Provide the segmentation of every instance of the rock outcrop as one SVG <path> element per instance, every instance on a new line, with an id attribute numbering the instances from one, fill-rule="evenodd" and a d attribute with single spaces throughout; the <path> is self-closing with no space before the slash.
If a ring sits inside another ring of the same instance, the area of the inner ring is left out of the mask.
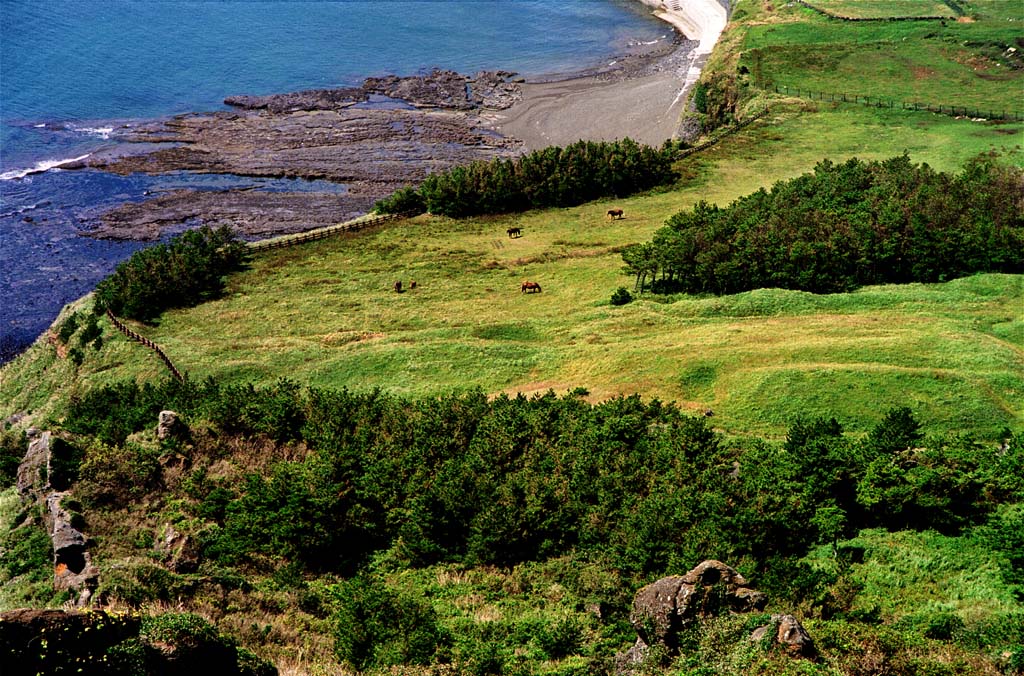
<path id="1" fill-rule="evenodd" d="M 189 434 L 188 426 L 183 422 L 175 411 L 168 410 L 164 410 L 159 413 L 156 433 L 159 440 L 175 439 L 180 440 L 184 440 L 188 438 Z"/>
<path id="2" fill-rule="evenodd" d="M 716 616 L 724 612 L 748 612 L 763 609 L 768 599 L 764 594 L 747 587 L 748 581 L 732 568 L 718 561 L 710 560 L 703 562 L 683 576 L 672 576 L 661 579 L 641 589 L 635 597 L 630 619 L 640 638 L 647 645 L 661 644 L 673 654 L 678 650 L 678 633 L 702 619 Z"/>
<path id="3" fill-rule="evenodd" d="M 59 591 L 72 591 L 77 593 L 76 604 L 80 607 L 87 605 L 98 583 L 99 571 L 92 563 L 88 548 L 88 539 L 80 529 L 81 515 L 66 506 L 70 500 L 70 493 L 65 490 L 73 480 L 74 471 L 73 464 L 74 448 L 49 432 L 34 430 L 29 436 L 30 442 L 25 456 L 19 466 L 17 474 L 17 487 L 22 503 L 42 503 L 44 508 L 42 521 L 51 540 L 53 551 L 54 588 Z"/>
<path id="4" fill-rule="evenodd" d="M 275 676 L 278 672 L 273 665 L 237 648 L 230 640 L 224 640 L 207 621 L 192 615 L 175 615 L 143 619 L 136 616 L 93 611 L 33 610 L 24 609 L 0 613 L 0 671 L 6 676 L 33 676 L 37 674 L 76 673 L 87 676 L 117 673 L 130 673 L 142 676 L 190 673 L 202 674 L 213 673 L 229 676 Z"/>
<path id="5" fill-rule="evenodd" d="M 172 571 L 178 573 L 194 573 L 198 568 L 200 561 L 200 550 L 194 538 L 186 534 L 180 533 L 169 524 L 165 528 L 163 537 L 155 543 L 155 550 L 164 557 L 168 568 Z"/>
<path id="6" fill-rule="evenodd" d="M 449 70 L 435 69 L 425 74 L 405 77 L 394 75 L 367 78 L 360 87 L 309 90 L 263 96 L 236 95 L 227 97 L 223 103 L 239 108 L 250 110 L 264 110 L 274 113 L 286 113 L 300 111 L 335 111 L 368 101 L 373 94 L 403 101 L 414 107 L 426 107 L 465 111 L 481 108 L 500 109 L 508 108 L 522 97 L 520 81 L 515 78 L 515 73 L 507 71 L 482 71 L 471 77 Z"/>
<path id="7" fill-rule="evenodd" d="M 52 541 L 54 561 L 54 586 L 58 591 L 69 590 L 78 592 L 77 606 L 86 606 L 98 582 L 100 572 L 92 563 L 86 536 L 75 526 L 76 515 L 64 506 L 64 501 L 69 495 L 65 492 L 52 492 L 46 498 L 46 524 Z"/>
<path id="8" fill-rule="evenodd" d="M 28 432 L 29 443 L 26 453 L 18 468 L 16 484 L 19 495 L 23 500 L 30 498 L 33 493 L 40 494 L 49 488 L 48 478 L 49 474 L 48 468 L 50 453 L 50 444 L 51 436 L 50 432 L 40 432 L 33 428 Z"/>
<path id="9" fill-rule="evenodd" d="M 704 621 L 726 613 L 743 613 L 763 610 L 767 602 L 766 595 L 750 587 L 748 581 L 734 569 L 719 561 L 706 560 L 684 575 L 665 577 L 640 589 L 634 599 L 630 620 L 638 635 L 637 642 L 627 651 L 615 656 L 616 673 L 624 676 L 638 672 L 654 646 L 661 648 L 662 654 L 677 655 L 680 651 L 680 640 L 684 632 Z M 790 656 L 814 659 L 816 652 L 812 639 L 796 618 L 791 615 L 772 615 L 770 623 L 755 630 L 749 640 L 757 642 L 769 640 L 783 648 Z"/>

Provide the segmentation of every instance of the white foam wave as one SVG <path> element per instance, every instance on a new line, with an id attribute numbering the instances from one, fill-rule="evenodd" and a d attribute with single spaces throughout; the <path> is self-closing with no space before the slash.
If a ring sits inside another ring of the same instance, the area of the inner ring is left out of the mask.
<path id="1" fill-rule="evenodd" d="M 73 127 L 74 131 L 88 134 L 98 136 L 103 139 L 109 139 L 110 135 L 113 131 L 113 127 Z"/>
<path id="2" fill-rule="evenodd" d="M 43 123 L 39 123 L 41 124 L 36 124 L 32 126 L 35 128 L 45 128 L 47 124 Z"/>
<path id="3" fill-rule="evenodd" d="M 33 174 L 40 173 L 57 168 L 66 164 L 86 159 L 90 154 L 86 154 L 79 157 L 59 160 L 46 160 L 36 163 L 32 168 L 11 170 L 0 174 L 0 180 L 9 180 L 20 179 Z"/>

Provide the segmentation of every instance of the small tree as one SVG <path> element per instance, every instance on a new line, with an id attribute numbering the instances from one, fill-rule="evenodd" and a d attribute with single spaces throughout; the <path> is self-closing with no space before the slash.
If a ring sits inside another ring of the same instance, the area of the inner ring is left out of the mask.
<path id="1" fill-rule="evenodd" d="M 619 287 L 611 296 L 610 301 L 612 305 L 619 306 L 632 302 L 633 298 L 629 291 L 624 287 Z"/>

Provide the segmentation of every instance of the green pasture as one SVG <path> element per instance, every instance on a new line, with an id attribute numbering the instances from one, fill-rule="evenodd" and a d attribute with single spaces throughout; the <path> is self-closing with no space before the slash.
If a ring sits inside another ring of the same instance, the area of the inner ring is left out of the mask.
<path id="1" fill-rule="evenodd" d="M 934 16 L 951 17 L 956 16 L 949 6 L 939 0 L 900 0 L 896 3 L 891 0 L 810 0 L 809 4 L 822 10 L 838 16 L 857 18 L 921 17 L 930 17 Z"/>
<path id="2" fill-rule="evenodd" d="M 964 2 L 968 15 L 959 21 L 847 22 L 829 19 L 803 8 L 785 13 L 776 20 L 746 27 L 743 33 L 741 62 L 759 86 L 780 86 L 807 91 L 866 96 L 901 102 L 974 108 L 994 112 L 1022 112 L 1020 91 L 1024 90 L 1024 61 L 1021 57 L 1019 22 L 1024 21 L 1024 5 L 1011 2 Z M 871 16 L 928 14 L 945 7 L 938 15 L 952 12 L 940 2 L 868 2 L 848 0 L 832 0 L 816 4 L 825 10 L 852 16 Z"/>
<path id="3" fill-rule="evenodd" d="M 620 247 L 649 239 L 670 215 L 702 199 L 723 204 L 766 185 L 810 171 L 822 157 L 879 159 L 903 152 L 938 169 L 954 171 L 976 153 L 995 150 L 1019 165 L 1022 124 L 989 125 L 932 114 L 782 100 L 767 119 L 680 163 L 684 176 L 674 188 L 627 199 L 501 217 L 455 220 L 423 216 L 370 230 L 256 255 L 249 269 L 230 278 L 226 296 L 192 309 L 167 312 L 155 326 L 135 325 L 196 380 L 210 375 L 226 382 L 272 382 L 283 376 L 316 386 L 383 389 L 408 396 L 428 396 L 476 385 L 491 393 L 586 389 L 593 400 L 633 393 L 675 401 L 698 412 L 712 407 L 717 425 L 728 432 L 781 436 L 797 414 L 837 415 L 853 429 L 869 429 L 890 406 L 911 405 L 929 429 L 958 429 L 990 435 L 1005 425 L 1019 425 L 1024 413 L 1024 279 L 993 274 L 941 284 L 878 287 L 832 296 L 766 289 L 727 297 L 643 297 L 627 306 L 612 307 L 607 299 L 619 285 L 632 289 L 633 279 L 623 274 Z M 78 369 L 43 342 L 0 372 L 1 413 L 54 408 L 77 389 L 127 378 L 157 379 L 165 372 L 155 355 L 124 339 L 104 321 L 104 349 L 85 348 L 85 362 Z M 613 204 L 625 209 L 625 219 L 609 221 L 604 213 Z M 541 294 L 521 294 L 522 280 L 539 281 Z M 398 279 L 418 286 L 398 295 L 392 287 Z M 510 240 L 504 231 L 513 224 L 523 229 L 524 237 Z"/>

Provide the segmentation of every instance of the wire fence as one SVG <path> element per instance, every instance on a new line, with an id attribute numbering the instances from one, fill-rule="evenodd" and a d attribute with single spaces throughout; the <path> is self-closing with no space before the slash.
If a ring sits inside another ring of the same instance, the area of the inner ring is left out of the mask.
<path id="1" fill-rule="evenodd" d="M 999 111 L 992 109 L 987 110 L 977 107 L 901 101 L 887 97 L 862 95 L 843 92 L 824 92 L 783 85 L 761 85 L 762 89 L 791 96 L 829 102 L 854 103 L 880 108 L 925 111 L 947 115 L 969 117 L 979 119 L 1014 121 L 1024 121 L 1024 113 L 1003 110 Z"/>

